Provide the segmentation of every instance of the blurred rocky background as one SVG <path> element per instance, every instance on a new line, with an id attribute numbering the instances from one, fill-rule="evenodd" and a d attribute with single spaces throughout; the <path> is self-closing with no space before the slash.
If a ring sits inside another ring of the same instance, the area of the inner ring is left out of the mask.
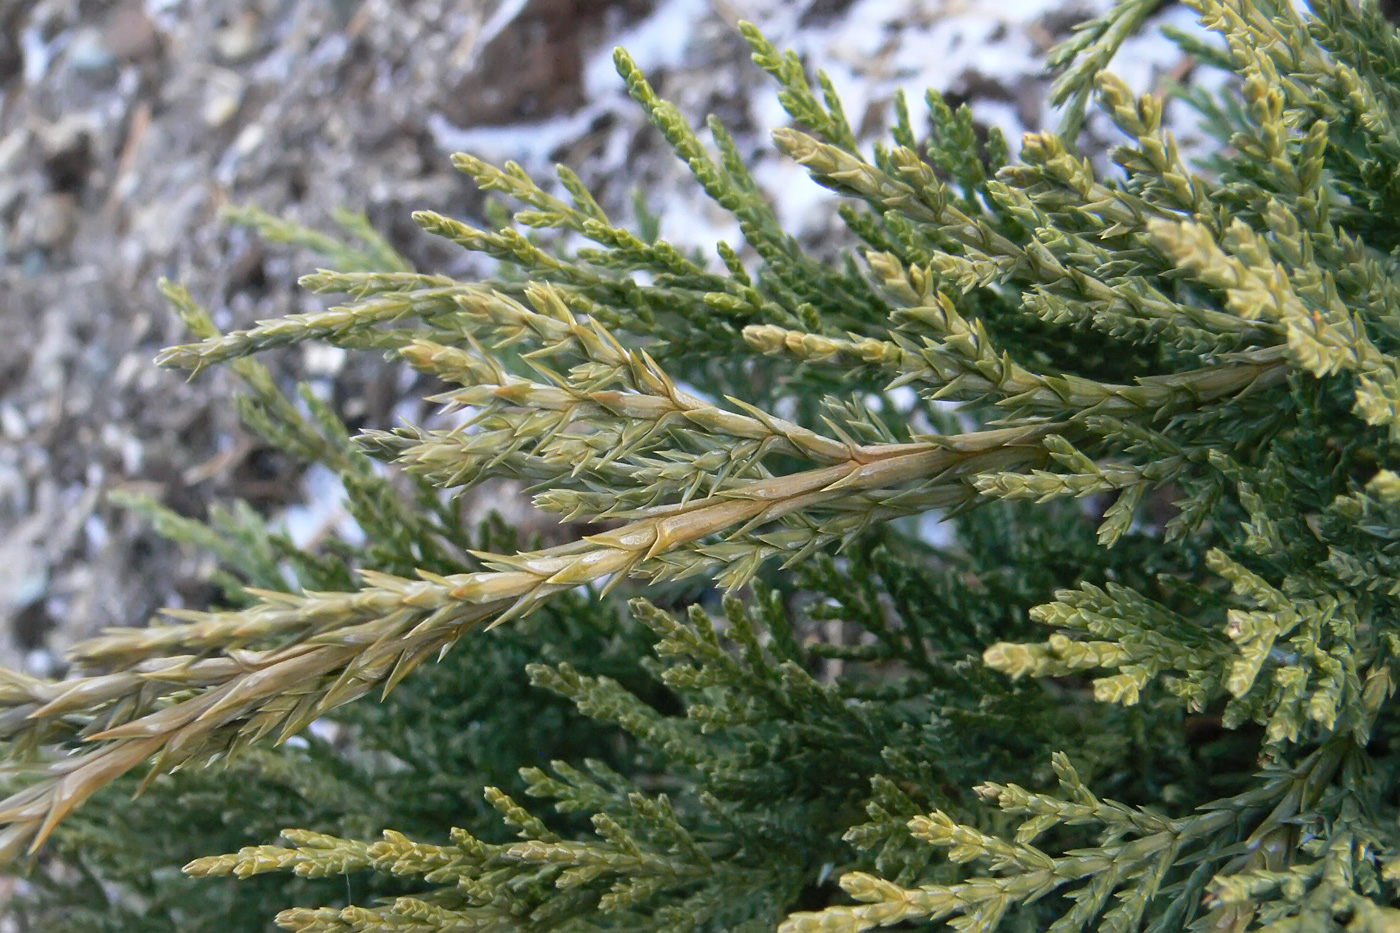
<path id="1" fill-rule="evenodd" d="M 1017 138 L 1047 119 L 1039 56 L 1106 0 L 415 0 L 118 0 L 0 0 L 0 664 L 41 674 L 61 674 L 63 648 L 105 626 L 142 624 L 162 606 L 201 606 L 209 600 L 206 557 L 164 544 L 146 525 L 106 501 L 114 487 L 149 493 L 185 515 L 202 516 L 211 504 L 243 497 L 306 540 L 338 520 L 333 488 L 240 429 L 229 401 L 235 381 L 217 370 L 190 380 L 152 367 L 155 352 L 186 337 L 154 289 L 159 275 L 183 281 L 224 329 L 325 305 L 294 286 L 316 259 L 260 240 L 220 219 L 224 204 L 249 204 L 325 230 L 336 208 L 364 211 L 421 269 L 471 274 L 471 260 L 416 230 L 408 215 L 419 206 L 479 220 L 483 199 L 449 164 L 450 152 L 466 148 L 490 160 L 516 159 L 542 178 L 558 160 L 574 166 L 616 216 L 628 216 L 631 191 L 641 188 L 664 218 L 662 235 L 685 245 L 706 245 L 737 230 L 702 198 L 613 75 L 609 50 L 621 43 L 692 122 L 717 113 L 752 154 L 756 172 L 793 228 L 814 241 L 828 231 L 827 195 L 766 145 L 768 131 L 786 122 L 771 87 L 732 28 L 743 17 L 831 74 L 859 131 L 873 139 L 887 123 L 893 91 L 904 87 L 914 103 L 933 85 Z M 309 380 L 355 426 L 390 426 L 410 385 L 377 358 L 306 346 L 265 358 L 282 380 Z M 1121 56 L 1120 73 L 1142 90 L 1191 66 L 1156 35 L 1147 35 Z M 1173 5 L 1162 16 L 1189 26 L 1190 12 Z"/>

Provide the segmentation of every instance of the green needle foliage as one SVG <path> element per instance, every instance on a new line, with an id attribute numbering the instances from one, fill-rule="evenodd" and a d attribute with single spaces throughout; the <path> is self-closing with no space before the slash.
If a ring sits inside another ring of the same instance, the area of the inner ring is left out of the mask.
<path id="1" fill-rule="evenodd" d="M 1063 130 L 1027 135 L 1018 156 L 932 92 L 918 120 L 900 98 L 890 141 L 863 152 L 828 81 L 742 27 L 794 122 L 773 140 L 840 197 L 849 239 L 816 256 L 781 227 L 721 124 L 706 144 L 619 50 L 622 79 L 708 195 L 735 216 L 745 239 L 705 259 L 664 242 L 644 209 L 635 232 L 613 220 L 567 168 L 554 186 L 462 154 L 456 166 L 510 203 L 493 230 L 423 210 L 423 229 L 499 261 L 497 278 L 468 283 L 416 271 L 356 217 L 338 239 L 244 209 L 235 219 L 328 258 L 303 284 L 347 303 L 221 335 L 182 288 L 164 287 L 199 341 L 164 351 L 159 362 L 193 372 L 228 362 L 245 382 L 244 420 L 276 445 L 339 474 L 363 542 L 332 537 L 308 554 L 239 505 L 197 523 L 133 498 L 162 532 L 218 554 L 225 610 L 170 613 L 169 625 L 109 632 L 74 649 L 77 675 L 57 684 L 5 673 L 0 718 L 17 773 L 0 808 L 0 853 L 12 859 L 54 840 L 23 907 L 42 929 L 264 929 L 269 918 L 297 933 L 496 931 L 860 931 L 885 926 L 966 931 L 1400 931 L 1396 688 L 1400 622 L 1400 34 L 1367 1 L 1189 0 L 1218 41 L 1177 38 L 1200 63 L 1235 75 L 1217 96 L 1181 91 L 1218 143 L 1205 162 L 1188 165 L 1162 124 L 1163 98 L 1134 95 L 1104 68 L 1157 3 L 1122 0 L 1053 53 Z M 311 391 L 287 398 L 253 353 L 309 340 L 378 351 L 418 372 L 446 413 L 421 425 L 351 434 Z M 486 481 L 522 483 L 564 532 L 549 546 L 463 525 L 458 495 Z M 1124 134 L 1105 172 L 1075 151 L 1091 103 Z M 921 515 L 950 523 L 946 544 L 919 535 Z"/>

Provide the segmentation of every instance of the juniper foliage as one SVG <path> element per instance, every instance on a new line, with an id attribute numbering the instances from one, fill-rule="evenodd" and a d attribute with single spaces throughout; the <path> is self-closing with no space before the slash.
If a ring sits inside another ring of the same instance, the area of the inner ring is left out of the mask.
<path id="1" fill-rule="evenodd" d="M 498 277 L 472 284 L 414 271 L 361 221 L 346 217 L 346 243 L 246 211 L 266 235 L 321 251 L 334 266 L 302 281 L 348 304 L 221 335 L 182 289 L 165 289 L 200 341 L 165 351 L 160 362 L 194 371 L 228 361 L 244 380 L 243 417 L 273 443 L 339 473 L 366 545 L 337 540 L 304 554 L 241 507 L 199 524 L 138 501 L 163 531 L 220 555 L 228 610 L 171 614 L 174 625 L 110 632 L 75 649 L 81 676 L 56 684 L 5 674 L 0 724 L 26 774 L 0 807 L 0 848 L 12 858 L 53 836 L 68 872 L 43 876 L 36 917 L 85 898 L 87 929 L 188 929 L 192 923 L 257 926 L 263 905 L 288 904 L 276 922 L 289 931 L 704 930 L 859 931 L 878 927 L 1076 931 L 1399 930 L 1396 727 L 1400 397 L 1400 36 L 1371 3 L 1189 0 L 1218 43 L 1177 36 L 1200 63 L 1237 76 L 1218 96 L 1182 91 L 1219 143 L 1203 164 L 1189 165 L 1162 124 L 1163 98 L 1134 95 L 1104 68 L 1157 4 L 1122 0 L 1053 53 L 1063 131 L 1028 134 L 1014 163 L 997 133 L 979 141 L 970 113 L 930 94 L 919 122 L 900 98 L 890 142 L 863 153 L 828 81 L 743 27 L 794 121 L 774 142 L 844 200 L 847 251 L 814 256 L 782 229 L 721 124 L 710 120 L 711 148 L 620 51 L 619 73 L 705 191 L 738 219 L 744 244 L 718 244 L 716 263 L 614 222 L 567 168 L 553 193 L 519 168 L 457 155 L 457 167 L 518 207 L 492 230 L 424 210 L 421 227 L 500 262 Z M 253 353 L 306 340 L 383 352 L 447 387 L 434 397 L 462 422 L 350 433 L 310 391 L 287 399 Z M 577 536 L 543 548 L 462 526 L 456 495 L 500 477 L 529 484 L 536 504 Z M 1124 135 L 1104 172 L 1074 146 L 1091 100 Z M 954 525 L 951 544 L 929 545 L 915 531 L 927 513 Z M 250 879 L 196 882 L 160 872 L 199 846 L 185 873 Z M 146 795 L 128 807 L 112 800 L 146 766 Z M 340 743 L 303 732 L 314 721 L 338 724 Z M 168 852 L 173 823 L 202 835 Z"/>

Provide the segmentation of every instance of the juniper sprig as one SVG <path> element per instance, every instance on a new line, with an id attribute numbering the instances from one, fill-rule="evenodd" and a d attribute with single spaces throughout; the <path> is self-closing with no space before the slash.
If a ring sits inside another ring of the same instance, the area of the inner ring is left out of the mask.
<path id="1" fill-rule="evenodd" d="M 162 352 L 159 363 L 193 372 L 228 362 L 245 382 L 244 420 L 275 444 L 339 474 L 366 540 L 305 554 L 237 508 L 201 524 L 133 499 L 163 530 L 220 555 L 228 609 L 168 613 L 167 625 L 107 632 L 74 648 L 75 676 L 56 684 L 7 672 L 0 683 L 0 729 L 26 771 L 0 805 L 0 856 L 36 850 L 83 803 L 139 767 L 156 795 L 170 770 L 240 756 L 270 773 L 281 745 L 321 718 L 352 717 L 343 705 L 375 690 L 405 767 L 455 787 L 457 762 L 414 742 L 424 718 L 475 706 L 506 674 L 467 678 L 423 702 L 421 663 L 460 642 L 479 664 L 496 657 L 606 742 L 583 763 L 518 761 L 523 791 L 555 805 L 533 810 L 481 775 L 482 811 L 411 834 L 295 829 L 189 862 L 188 874 L 373 878 L 378 901 L 284 910 L 277 922 L 300 933 L 533 929 L 850 931 L 942 921 L 957 930 L 1396 930 L 1396 729 L 1400 404 L 1399 37 L 1373 3 L 1190 0 L 1217 43 L 1177 36 L 1199 63 L 1234 75 L 1213 94 L 1183 88 L 1217 145 L 1199 165 L 1184 156 L 1164 123 L 1165 99 L 1133 93 L 1105 67 L 1158 4 L 1121 0 L 1052 53 L 1062 129 L 1026 135 L 1016 161 L 996 133 L 980 143 L 971 114 L 929 94 L 926 140 L 901 96 L 888 144 L 857 138 L 828 79 L 741 27 L 793 121 L 773 142 L 838 197 L 850 237 L 818 257 L 781 227 L 723 125 L 709 121 L 714 152 L 620 51 L 621 78 L 708 195 L 737 218 L 745 243 L 716 245 L 717 263 L 615 222 L 572 171 L 559 169 L 557 194 L 517 166 L 453 159 L 478 185 L 520 206 L 492 230 L 424 210 L 414 216 L 423 230 L 499 261 L 498 277 L 474 283 L 416 271 L 356 217 L 341 217 L 351 244 L 244 209 L 234 219 L 330 261 L 302 284 L 346 303 L 220 335 L 184 290 L 164 287 L 198 340 Z M 436 385 L 437 419 L 353 436 L 311 392 L 290 400 L 252 354 L 309 340 L 381 352 Z M 463 527 L 457 496 L 492 479 L 525 484 L 538 510 L 560 520 L 564 544 L 488 547 Z M 1124 136 L 1105 171 L 1075 149 L 1091 101 Z M 547 617 L 564 621 L 528 667 L 497 638 Z M 375 742 L 363 732 L 339 752 L 353 773 Z M 927 535 L 924 516 L 950 523 L 951 537 Z M 616 592 L 647 594 L 622 613 Z"/>

